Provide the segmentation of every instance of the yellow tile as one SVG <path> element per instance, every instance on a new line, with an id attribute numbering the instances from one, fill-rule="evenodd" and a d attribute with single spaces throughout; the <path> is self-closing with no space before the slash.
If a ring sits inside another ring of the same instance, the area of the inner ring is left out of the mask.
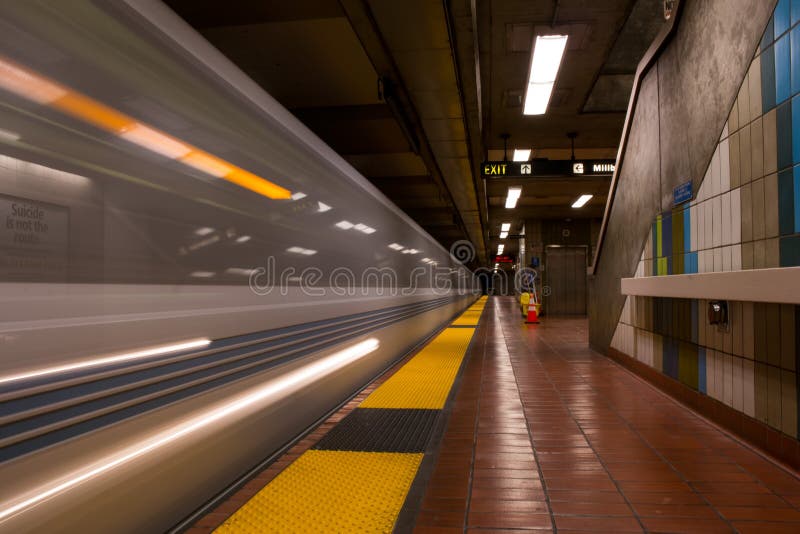
<path id="1" fill-rule="evenodd" d="M 308 450 L 245 504 L 214 532 L 223 534 L 232 533 L 308 532 L 391 532 L 424 454 Z"/>
<path id="2" fill-rule="evenodd" d="M 444 405 L 475 329 L 471 328 L 448 328 L 442 332 L 399 370 L 367 397 L 361 404 L 361 408 L 382 408 L 441 409 Z"/>

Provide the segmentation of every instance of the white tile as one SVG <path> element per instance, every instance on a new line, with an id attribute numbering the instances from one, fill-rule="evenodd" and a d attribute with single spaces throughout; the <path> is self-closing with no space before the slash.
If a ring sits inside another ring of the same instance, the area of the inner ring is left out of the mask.
<path id="1" fill-rule="evenodd" d="M 722 192 L 721 186 L 720 165 L 720 152 L 718 145 L 712 157 L 711 166 L 711 173 L 712 185 L 711 194 L 715 196 Z"/>
<path id="2" fill-rule="evenodd" d="M 699 202 L 701 202 L 708 198 L 708 191 L 711 186 L 710 179 L 709 180 L 710 172 L 710 165 L 706 171 L 697 194 L 696 199 Z"/>
<path id="3" fill-rule="evenodd" d="M 721 185 L 724 191 L 730 189 L 730 174 L 729 143 L 728 139 L 724 139 L 720 144 L 720 165 Z"/>
<path id="4" fill-rule="evenodd" d="M 728 121 L 726 121 L 723 129 L 721 137 L 723 140 L 727 140 L 727 139 L 729 135 L 729 128 Z"/>
<path id="5" fill-rule="evenodd" d="M 731 191 L 730 196 L 731 224 L 731 241 L 733 244 L 737 244 L 741 242 L 741 192 L 740 188 L 736 188 Z"/>
<path id="6" fill-rule="evenodd" d="M 704 248 L 709 249 L 713 247 L 713 215 L 712 200 L 708 200 L 703 204 L 704 214 L 704 225 L 705 229 L 704 242 Z"/>
<path id="7" fill-rule="evenodd" d="M 722 248 L 722 271 L 728 272 L 732 270 L 732 246 L 726 246 Z"/>
<path id="8" fill-rule="evenodd" d="M 689 250 L 694 251 L 698 250 L 698 209 L 696 205 L 690 206 L 690 237 L 691 241 Z"/>
<path id="9" fill-rule="evenodd" d="M 726 192 L 721 197 L 721 219 L 722 245 L 727 245 L 731 244 L 731 203 L 730 192 Z"/>
<path id="10" fill-rule="evenodd" d="M 742 359 L 730 356 L 732 363 L 732 407 L 740 412 L 743 411 L 743 399 L 744 395 L 743 388 L 743 376 Z"/>
<path id="11" fill-rule="evenodd" d="M 742 248 L 741 244 L 737 244 L 732 246 L 732 256 L 731 271 L 738 271 L 742 270 Z"/>
<path id="12" fill-rule="evenodd" d="M 743 360 L 742 364 L 743 374 L 743 409 L 744 413 L 751 417 L 755 416 L 754 383 L 754 362 L 749 360 Z"/>
<path id="13" fill-rule="evenodd" d="M 718 247 L 713 250 L 713 272 L 723 272 L 723 262 L 722 247 Z"/>
<path id="14" fill-rule="evenodd" d="M 711 199 L 713 223 L 712 224 L 712 242 L 714 247 L 719 247 L 722 243 L 722 202 L 721 197 L 718 196 Z"/>

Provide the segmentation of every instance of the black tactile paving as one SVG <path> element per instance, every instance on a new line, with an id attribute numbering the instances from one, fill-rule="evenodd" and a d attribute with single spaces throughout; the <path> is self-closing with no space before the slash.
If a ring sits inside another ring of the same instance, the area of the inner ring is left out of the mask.
<path id="1" fill-rule="evenodd" d="M 416 453 L 424 452 L 437 416 L 441 410 L 425 409 L 395 409 L 373 408 L 358 408 L 353 411 L 325 435 L 313 448 L 319 450 L 345 450 L 350 451 Z"/>

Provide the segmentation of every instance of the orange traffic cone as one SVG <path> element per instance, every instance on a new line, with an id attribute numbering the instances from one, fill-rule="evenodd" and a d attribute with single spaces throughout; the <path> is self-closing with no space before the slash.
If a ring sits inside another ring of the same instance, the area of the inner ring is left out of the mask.
<path id="1" fill-rule="evenodd" d="M 537 309 L 539 305 L 533 302 L 529 302 L 528 309 L 527 317 L 525 322 L 532 324 L 539 324 Z"/>

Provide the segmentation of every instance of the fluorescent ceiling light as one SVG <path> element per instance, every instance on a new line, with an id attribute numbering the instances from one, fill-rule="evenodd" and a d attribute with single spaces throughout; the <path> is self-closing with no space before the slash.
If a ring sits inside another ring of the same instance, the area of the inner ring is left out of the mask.
<path id="1" fill-rule="evenodd" d="M 294 246 L 287 249 L 287 252 L 298 254 L 307 255 L 313 255 L 317 253 L 317 251 L 316 250 L 301 248 L 303 247 L 301 247 Z"/>
<path id="2" fill-rule="evenodd" d="M 14 141 L 18 141 L 21 137 L 19 134 L 6 130 L 0 129 L 0 140 L 5 141 L 13 142 Z"/>
<path id="3" fill-rule="evenodd" d="M 252 236 L 244 235 L 239 237 L 236 240 L 237 243 L 244 243 L 250 240 Z"/>
<path id="4" fill-rule="evenodd" d="M 413 255 L 418 253 L 420 252 L 416 249 L 411 248 L 403 250 L 403 254 L 409 254 Z"/>
<path id="5" fill-rule="evenodd" d="M 204 338 L 144 349 L 133 352 L 69 363 L 61 365 L 29 371 L 14 375 L 0 376 L 0 384 L 66 372 L 74 371 L 88 368 L 151 357 L 178 351 L 204 347 L 210 344 L 211 340 Z"/>
<path id="6" fill-rule="evenodd" d="M 335 224 L 335 226 L 341 229 L 348 230 L 354 227 L 354 224 L 349 222 L 350 221 L 343 220 Z"/>
<path id="7" fill-rule="evenodd" d="M 572 204 L 572 208 L 580 208 L 584 206 L 593 196 L 594 195 L 587 194 L 586 195 L 582 195 Z"/>
<path id="8" fill-rule="evenodd" d="M 507 238 L 508 234 L 508 232 L 501 232 L 499 236 L 501 240 Z"/>
<path id="9" fill-rule="evenodd" d="M 359 231 L 366 234 L 371 234 L 377 231 L 373 228 L 366 225 L 362 223 L 357 223 L 354 228 Z"/>
<path id="10" fill-rule="evenodd" d="M 515 149 L 513 155 L 513 162 L 525 162 L 529 160 L 531 153 L 531 149 Z"/>
<path id="11" fill-rule="evenodd" d="M 502 244 L 498 245 L 497 254 L 499 255 L 503 254 L 504 250 L 504 246 L 505 245 Z"/>
<path id="12" fill-rule="evenodd" d="M 404 246 L 397 243 L 393 243 L 389 245 L 388 246 L 388 247 L 394 250 L 401 250 L 405 247 Z"/>
<path id="13" fill-rule="evenodd" d="M 508 232 L 510 229 L 510 223 L 502 223 L 501 226 L 501 231 L 506 232 Z"/>
<path id="14" fill-rule="evenodd" d="M 134 123 L 120 132 L 119 136 L 127 141 L 138 145 L 146 149 L 159 154 L 170 159 L 177 159 L 189 154 L 190 148 L 184 144 L 172 138 L 153 129 L 138 123 Z"/>
<path id="15" fill-rule="evenodd" d="M 208 227 L 200 227 L 202 228 L 198 228 L 195 232 L 196 235 L 200 236 L 204 236 L 210 234 L 215 231 L 213 230 L 215 229 Z"/>
<path id="16" fill-rule="evenodd" d="M 216 273 L 215 272 L 205 271 L 196 271 L 191 273 L 190 274 L 191 277 L 200 278 L 209 278 L 214 277 Z"/>
<path id="17" fill-rule="evenodd" d="M 568 37 L 564 35 L 551 35 L 543 36 L 536 36 L 533 50 L 528 84 L 527 86 L 524 104 L 524 115 L 540 115 L 546 112 L 560 65 L 562 61 Z"/>
<path id="18" fill-rule="evenodd" d="M 322 213 L 323 212 L 329 211 L 332 207 L 322 202 L 318 201 L 318 212 Z"/>
<path id="19" fill-rule="evenodd" d="M 307 196 L 305 193 L 301 192 L 296 192 L 292 194 L 290 198 L 293 200 L 299 200 L 306 197 Z"/>
<path id="20" fill-rule="evenodd" d="M 505 207 L 509 209 L 515 208 L 518 200 L 521 196 L 522 190 L 520 187 L 509 187 L 508 189 L 506 202 Z"/>

